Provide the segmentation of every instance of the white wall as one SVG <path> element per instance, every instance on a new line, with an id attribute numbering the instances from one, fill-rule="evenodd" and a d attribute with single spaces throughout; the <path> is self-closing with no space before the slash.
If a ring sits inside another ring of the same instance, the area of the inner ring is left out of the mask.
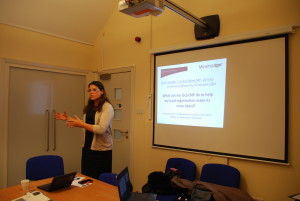
<path id="1" fill-rule="evenodd" d="M 299 93 L 300 89 L 299 68 L 300 63 L 298 57 L 300 50 L 300 31 L 299 27 L 290 37 L 290 60 L 289 58 L 290 74 L 289 82 L 290 86 L 289 141 L 289 165 L 282 165 L 221 157 L 152 148 L 152 121 L 147 119 L 147 96 L 153 92 L 153 66 L 149 50 L 176 46 L 180 46 L 191 43 L 204 43 L 194 40 L 193 25 L 190 21 L 167 9 L 160 16 L 156 17 L 133 18 L 122 13 L 115 9 L 98 39 L 93 58 L 95 67 L 101 69 L 115 68 L 121 66 L 136 65 L 135 89 L 136 93 L 134 110 L 141 109 L 146 112 L 142 114 L 135 114 L 134 137 L 135 141 L 134 148 L 134 186 L 138 191 L 146 181 L 149 173 L 156 170 L 164 170 L 166 160 L 170 157 L 183 157 L 193 160 L 198 166 L 198 175 L 203 164 L 212 162 L 221 163 L 227 163 L 239 169 L 242 175 L 241 188 L 255 197 L 268 201 L 290 201 L 287 196 L 299 192 L 300 180 L 300 152 L 296 142 L 300 140 L 299 111 Z M 188 0 L 175 0 L 173 1 L 195 15 L 201 17 L 214 14 L 219 14 L 221 22 L 220 37 L 229 37 L 240 34 L 266 30 L 293 24 L 300 24 L 300 1 L 296 0 L 283 1 L 259 0 L 250 1 L 228 0 L 210 1 Z M 136 43 L 133 38 L 137 36 L 142 38 L 141 43 Z"/>

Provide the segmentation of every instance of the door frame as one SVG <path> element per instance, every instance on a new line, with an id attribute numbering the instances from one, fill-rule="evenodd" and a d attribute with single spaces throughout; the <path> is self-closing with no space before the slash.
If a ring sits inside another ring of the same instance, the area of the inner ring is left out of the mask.
<path id="1" fill-rule="evenodd" d="M 131 92 L 131 99 L 130 104 L 131 108 L 130 115 L 130 133 L 129 144 L 130 142 L 129 151 L 130 151 L 129 156 L 130 158 L 129 165 L 130 166 L 129 171 L 131 176 L 132 174 L 131 178 L 134 178 L 134 159 L 133 155 L 134 151 L 134 145 L 133 147 L 134 141 L 134 117 L 133 119 L 134 115 L 135 91 L 135 66 L 133 65 L 129 65 L 131 66 L 120 67 L 109 69 L 102 70 L 99 72 L 99 76 L 98 78 L 100 81 L 100 75 L 105 74 L 110 74 L 119 73 L 130 72 L 131 78 L 130 82 Z"/>
<path id="2" fill-rule="evenodd" d="M 0 61 L 0 179 L 0 188 L 6 188 L 8 180 L 8 172 L 7 168 L 8 164 L 8 111 L 9 98 L 8 96 L 9 82 L 9 76 L 10 68 L 13 67 L 29 69 L 45 71 L 52 72 L 57 72 L 61 73 L 82 75 L 86 77 L 87 81 L 87 75 L 91 72 L 89 71 L 83 70 L 65 67 L 51 65 L 31 62 L 19 60 L 3 58 Z M 86 100 L 86 94 L 84 94 L 85 98 Z"/>

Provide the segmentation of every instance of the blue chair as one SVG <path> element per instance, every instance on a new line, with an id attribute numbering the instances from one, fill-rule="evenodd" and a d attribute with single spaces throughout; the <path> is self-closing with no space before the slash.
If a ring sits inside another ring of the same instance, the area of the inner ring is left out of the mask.
<path id="1" fill-rule="evenodd" d="M 28 159 L 26 163 L 26 178 L 30 180 L 38 180 L 57 176 L 65 174 L 64 173 L 64 166 L 63 159 L 61 156 L 53 155 L 43 155 L 39 156 L 36 156 Z"/>
<path id="2" fill-rule="evenodd" d="M 221 185 L 238 188 L 240 187 L 240 174 L 239 170 L 231 166 L 222 164 L 205 164 L 202 168 L 202 169 L 200 177 L 200 181 L 208 182 Z"/>
<path id="3" fill-rule="evenodd" d="M 180 170 L 182 173 L 182 177 L 183 179 L 187 179 L 191 181 L 193 181 L 195 178 L 196 171 L 196 167 L 195 163 L 187 159 L 181 158 L 169 158 L 166 165 L 165 172 L 166 172 L 171 169 L 169 168 L 174 168 Z"/>
<path id="4" fill-rule="evenodd" d="M 174 168 L 180 170 L 182 174 L 182 178 L 185 179 L 192 181 L 195 179 L 196 170 L 196 166 L 194 162 L 187 159 L 181 158 L 169 158 L 166 164 L 165 173 L 171 169 L 169 168 Z M 162 201 L 173 201 L 177 199 L 179 195 L 180 194 L 164 195 L 159 195 L 158 193 L 157 198 L 157 200 Z"/>
<path id="5" fill-rule="evenodd" d="M 117 174 L 111 173 L 103 173 L 101 174 L 100 174 L 98 179 L 101 181 L 105 182 L 112 185 L 117 186 L 117 182 L 116 180 Z"/>

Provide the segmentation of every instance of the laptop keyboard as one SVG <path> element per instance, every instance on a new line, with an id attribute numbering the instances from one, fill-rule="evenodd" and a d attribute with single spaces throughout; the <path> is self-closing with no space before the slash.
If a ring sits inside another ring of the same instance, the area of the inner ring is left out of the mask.
<path id="1" fill-rule="evenodd" d="M 49 183 L 42 185 L 39 186 L 37 187 L 43 190 L 47 190 L 46 191 L 50 189 L 51 183 Z"/>

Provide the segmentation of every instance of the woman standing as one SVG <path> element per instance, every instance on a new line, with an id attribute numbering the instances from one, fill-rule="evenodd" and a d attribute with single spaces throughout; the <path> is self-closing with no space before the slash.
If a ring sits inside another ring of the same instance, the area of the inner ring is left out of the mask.
<path id="1" fill-rule="evenodd" d="M 62 113 L 57 112 L 54 116 L 57 120 L 66 120 L 66 125 L 70 128 L 76 127 L 80 127 L 84 129 L 83 138 L 82 159 L 81 164 L 82 174 L 92 177 L 97 179 L 101 173 L 108 172 L 112 172 L 112 121 L 114 114 L 114 110 L 106 94 L 104 87 L 102 83 L 98 81 L 92 81 L 88 86 L 88 91 L 90 95 L 88 102 L 84 109 L 84 121 L 80 120 L 75 114 L 73 118 L 68 116 L 66 112 Z"/>

